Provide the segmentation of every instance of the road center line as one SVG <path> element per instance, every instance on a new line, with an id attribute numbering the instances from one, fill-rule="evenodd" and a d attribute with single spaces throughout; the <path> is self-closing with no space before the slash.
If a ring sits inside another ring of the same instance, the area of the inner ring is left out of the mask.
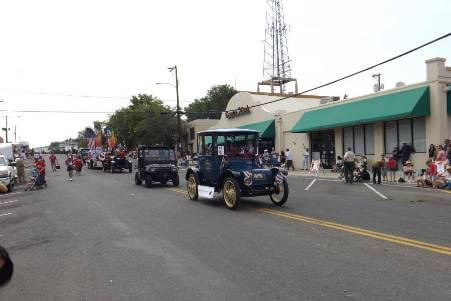
<path id="1" fill-rule="evenodd" d="M 13 213 L 7 212 L 9 213 L 1 214 L 0 213 L 0 217 L 5 216 L 11 215 Z"/>
<path id="2" fill-rule="evenodd" d="M 377 190 L 366 183 L 364 183 L 364 185 L 374 192 L 382 198 L 382 199 L 387 200 L 388 200 L 388 197 L 387 197 L 378 191 Z"/>
<path id="3" fill-rule="evenodd" d="M 307 217 L 282 211 L 274 210 L 266 208 L 258 208 L 257 211 L 279 216 L 320 226 L 331 228 L 342 231 L 368 237 L 391 242 L 398 244 L 414 247 L 421 249 L 427 250 L 433 252 L 451 256 L 451 248 L 444 246 L 428 243 L 403 237 L 383 233 L 341 224 L 330 222 L 323 220 L 312 218 Z"/>
<path id="4" fill-rule="evenodd" d="M 311 186 L 316 182 L 316 179 L 313 179 L 311 183 L 305 188 L 305 191 L 308 191 Z"/>

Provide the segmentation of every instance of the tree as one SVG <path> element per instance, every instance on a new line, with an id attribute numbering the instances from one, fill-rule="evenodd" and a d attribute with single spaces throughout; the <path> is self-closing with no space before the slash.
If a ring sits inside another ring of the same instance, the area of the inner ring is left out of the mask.
<path id="1" fill-rule="evenodd" d="M 107 124 L 113 128 L 114 132 L 117 137 L 119 142 L 130 148 L 135 147 L 140 144 L 153 145 L 163 145 L 172 146 L 176 138 L 176 119 L 173 111 L 160 100 L 150 95 L 141 94 L 131 98 L 131 104 L 127 107 L 116 111 L 110 118 Z"/>
<path id="2" fill-rule="evenodd" d="M 213 87 L 208 90 L 206 96 L 196 100 L 184 109 L 187 114 L 187 120 L 190 121 L 197 119 L 203 119 L 207 118 L 214 119 L 221 119 L 221 112 L 225 110 L 229 101 L 233 95 L 235 95 L 237 92 L 233 87 L 227 84 L 213 86 Z"/>

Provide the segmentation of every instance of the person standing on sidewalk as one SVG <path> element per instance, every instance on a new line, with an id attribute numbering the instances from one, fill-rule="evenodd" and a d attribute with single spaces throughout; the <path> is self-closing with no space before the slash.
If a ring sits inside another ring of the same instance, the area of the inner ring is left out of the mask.
<path id="1" fill-rule="evenodd" d="M 286 162 L 287 170 L 289 170 L 291 166 L 294 171 L 293 161 L 292 158 L 292 154 L 290 150 L 288 149 L 286 149 Z"/>
<path id="2" fill-rule="evenodd" d="M 372 165 L 373 183 L 376 184 L 376 175 L 378 179 L 377 181 L 377 184 L 381 184 L 381 170 L 383 166 L 385 163 L 382 161 L 377 161 Z"/>
<path id="3" fill-rule="evenodd" d="M 303 169 L 305 170 L 309 170 L 309 157 L 310 153 L 309 152 L 309 148 L 305 148 L 305 149 L 303 153 Z"/>
<path id="4" fill-rule="evenodd" d="M 18 180 L 20 184 L 25 183 L 25 168 L 23 160 L 21 158 L 17 158 L 15 162 L 16 162 L 16 166 L 17 172 Z"/>
<path id="5" fill-rule="evenodd" d="M 353 182 L 353 171 L 355 167 L 355 154 L 352 152 L 351 147 L 348 147 L 348 150 L 345 154 L 343 158 L 344 160 L 344 166 L 345 182 L 348 183 L 352 184 Z"/>

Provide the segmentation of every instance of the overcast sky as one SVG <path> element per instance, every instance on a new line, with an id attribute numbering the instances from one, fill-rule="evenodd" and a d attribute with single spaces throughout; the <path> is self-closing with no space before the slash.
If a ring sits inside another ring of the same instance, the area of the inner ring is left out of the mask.
<path id="1" fill-rule="evenodd" d="M 179 68 L 180 94 L 184 106 L 194 99 L 203 96 L 212 85 L 228 83 L 240 90 L 256 90 L 256 83 L 262 78 L 263 45 L 265 22 L 266 0 L 224 0 L 106 1 L 17 0 L 0 2 L 0 100 L 0 110 L 15 110 L 113 111 L 127 104 L 127 98 L 138 93 L 149 93 L 168 101 L 168 105 L 175 106 L 175 90 L 170 86 L 156 86 L 155 82 L 170 82 L 175 80 L 166 68 L 177 63 Z M 286 21 L 290 28 L 288 35 L 289 56 L 292 60 L 293 76 L 297 78 L 302 90 L 336 78 L 400 53 L 451 31 L 451 0 L 431 0 L 325 1 L 284 0 Z M 425 80 L 425 59 L 441 56 L 451 60 L 451 37 L 397 61 L 338 84 L 312 93 L 318 95 L 356 96 L 372 92 L 373 80 L 370 75 L 380 71 L 386 88 L 393 88 L 398 80 L 408 84 Z M 18 138 L 28 141 L 34 146 L 47 145 L 51 142 L 77 136 L 77 132 L 97 119 L 107 119 L 107 114 L 90 114 L 20 113 L 9 112 L 10 141 L 14 139 L 14 128 L 16 124 Z M 111 96 L 119 99 L 67 97 L 57 94 Z M 0 124 L 4 127 L 5 118 L 0 116 Z"/>

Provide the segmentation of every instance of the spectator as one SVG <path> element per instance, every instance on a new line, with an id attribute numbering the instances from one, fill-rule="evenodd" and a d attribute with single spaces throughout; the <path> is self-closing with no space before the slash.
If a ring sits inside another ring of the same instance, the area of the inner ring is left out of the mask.
<path id="1" fill-rule="evenodd" d="M 292 157 L 291 151 L 288 149 L 286 149 L 286 160 L 287 170 L 291 169 L 290 168 L 290 167 L 294 170 L 293 162 Z"/>
<path id="2" fill-rule="evenodd" d="M 373 183 L 376 184 L 376 175 L 377 177 L 377 184 L 381 184 L 381 170 L 384 165 L 384 162 L 382 161 L 377 161 L 372 165 Z"/>
<path id="3" fill-rule="evenodd" d="M 43 158 L 41 157 L 40 156 L 36 163 L 36 166 L 38 174 L 37 181 L 36 185 L 39 187 L 42 187 L 42 185 L 46 185 L 45 176 L 45 162 Z"/>
<path id="4" fill-rule="evenodd" d="M 449 143 L 446 149 L 446 153 L 448 161 L 447 163 L 450 167 L 451 165 L 451 143 Z"/>
<path id="5" fill-rule="evenodd" d="M 345 179 L 345 183 L 349 183 L 352 184 L 353 182 L 353 171 L 355 167 L 355 154 L 352 152 L 351 147 L 348 147 L 348 151 L 345 154 L 343 160 L 344 158 L 344 169 Z"/>
<path id="6" fill-rule="evenodd" d="M 406 161 L 403 167 L 403 171 L 406 178 L 406 181 L 415 182 L 414 168 L 412 163 L 410 161 Z"/>
<path id="7" fill-rule="evenodd" d="M 4 248 L 0 246 L 0 287 L 4 286 L 5 285 L 11 280 L 13 273 L 14 269 L 14 265 L 8 253 Z"/>
<path id="8" fill-rule="evenodd" d="M 382 162 L 381 169 L 382 181 L 388 181 L 387 173 L 388 165 L 388 158 L 387 160 L 383 154 L 381 156 L 381 164 Z"/>
<path id="9" fill-rule="evenodd" d="M 309 168 L 309 158 L 310 154 L 309 152 L 309 148 L 305 148 L 305 149 L 302 155 L 303 155 L 303 170 L 308 170 Z"/>
<path id="10" fill-rule="evenodd" d="M 401 152 L 399 152 L 402 164 L 405 165 L 405 162 L 409 160 L 410 156 L 413 151 L 413 149 L 411 146 L 404 142 L 400 151 Z"/>
<path id="11" fill-rule="evenodd" d="M 446 172 L 443 177 L 444 179 L 444 180 L 441 186 L 438 187 L 438 188 L 447 190 L 451 190 L 451 165 L 448 165 L 446 169 Z"/>
<path id="12" fill-rule="evenodd" d="M 433 160 L 435 160 L 437 153 L 437 151 L 434 144 L 430 144 L 429 151 L 428 149 L 429 158 Z"/>
<path id="13" fill-rule="evenodd" d="M 397 162 L 397 161 L 393 155 L 389 158 L 388 162 L 388 166 L 390 174 L 390 182 L 395 182 L 396 180 Z"/>
<path id="14" fill-rule="evenodd" d="M 283 166 L 286 162 L 286 156 L 284 151 L 282 149 L 280 157 L 281 163 Z"/>
<path id="15" fill-rule="evenodd" d="M 437 154 L 436 161 L 445 161 L 447 156 L 446 155 L 445 151 L 442 145 L 438 145 L 438 150 Z"/>
<path id="16" fill-rule="evenodd" d="M 18 180 L 20 184 L 25 183 L 25 168 L 23 160 L 21 158 L 17 158 L 15 162 L 16 162 L 16 166 L 17 172 Z"/>
<path id="17" fill-rule="evenodd" d="M 267 149 L 265 149 L 263 155 L 263 159 L 265 163 L 268 163 L 270 159 L 270 155 Z"/>

